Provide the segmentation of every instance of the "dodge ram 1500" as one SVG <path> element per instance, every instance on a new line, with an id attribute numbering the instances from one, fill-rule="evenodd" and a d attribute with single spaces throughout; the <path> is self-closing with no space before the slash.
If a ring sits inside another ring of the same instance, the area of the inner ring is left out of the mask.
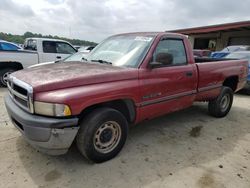
<path id="1" fill-rule="evenodd" d="M 5 104 L 10 118 L 17 129 L 21 132 L 28 142 L 39 150 L 50 154 L 57 155 L 66 153 L 74 139 L 81 154 L 93 162 L 103 162 L 116 156 L 120 151 L 125 143 L 130 125 L 189 107 L 196 101 L 208 102 L 208 112 L 215 117 L 223 117 L 227 115 L 231 108 L 234 93 L 245 85 L 248 72 L 248 62 L 244 60 L 229 60 L 225 62 L 209 59 L 194 59 L 191 45 L 186 37 L 178 34 L 161 32 L 147 32 L 145 33 L 131 33 L 112 36 L 102 42 L 89 54 L 80 61 L 63 62 L 25 69 L 11 74 L 8 80 L 8 87 L 9 93 L 5 98 Z"/>

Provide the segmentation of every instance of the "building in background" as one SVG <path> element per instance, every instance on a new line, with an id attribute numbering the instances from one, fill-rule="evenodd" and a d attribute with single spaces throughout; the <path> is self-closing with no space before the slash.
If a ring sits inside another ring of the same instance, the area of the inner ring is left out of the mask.
<path id="1" fill-rule="evenodd" d="M 230 23 L 215 25 L 207 26 L 192 28 L 173 30 L 169 32 L 174 32 L 184 34 L 189 36 L 189 39 L 194 49 L 208 49 L 214 51 L 222 50 L 224 47 L 232 45 L 250 45 L 250 21 L 241 21 L 243 22 L 238 22 Z"/>

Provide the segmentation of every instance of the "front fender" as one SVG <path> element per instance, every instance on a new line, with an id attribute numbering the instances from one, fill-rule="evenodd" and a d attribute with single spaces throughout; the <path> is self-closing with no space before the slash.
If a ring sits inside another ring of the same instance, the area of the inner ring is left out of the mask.
<path id="1" fill-rule="evenodd" d="M 77 87 L 61 89 L 60 90 L 48 91 L 35 94 L 34 99 L 37 101 L 66 104 L 70 106 L 73 115 L 78 115 L 85 109 L 90 106 L 98 104 L 115 100 L 124 99 L 130 99 L 134 104 L 138 103 L 139 99 L 139 91 L 138 82 L 137 78 L 132 80 L 126 80 L 122 81 L 112 82 L 97 84 L 88 85 Z"/>

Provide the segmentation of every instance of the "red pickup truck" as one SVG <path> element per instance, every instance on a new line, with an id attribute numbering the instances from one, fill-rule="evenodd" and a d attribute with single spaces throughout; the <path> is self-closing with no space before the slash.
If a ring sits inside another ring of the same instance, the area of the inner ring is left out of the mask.
<path id="1" fill-rule="evenodd" d="M 148 32 L 144 33 L 131 33 L 112 36 L 102 42 L 87 56 L 83 57 L 78 53 L 69 60 L 38 67 L 28 68 L 11 74 L 7 82 L 9 93 L 5 98 L 5 102 L 8 113 L 14 125 L 24 136 L 29 143 L 41 151 L 54 155 L 65 154 L 75 139 L 79 151 L 87 158 L 95 162 L 103 162 L 116 156 L 122 148 L 126 140 L 129 126 L 130 125 L 189 107 L 196 101 L 208 102 L 208 110 L 211 115 L 217 117 L 225 117 L 230 110 L 233 100 L 233 94 L 245 85 L 248 72 L 248 62 L 244 60 L 230 60 L 226 62 L 208 59 L 194 59 L 192 49 L 188 40 L 185 36 L 177 34 L 161 32 L 159 33 Z"/>

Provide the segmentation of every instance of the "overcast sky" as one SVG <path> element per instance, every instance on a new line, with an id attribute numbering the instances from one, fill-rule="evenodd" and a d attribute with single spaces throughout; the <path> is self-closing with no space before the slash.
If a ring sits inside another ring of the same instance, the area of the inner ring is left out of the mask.
<path id="1" fill-rule="evenodd" d="M 0 32 L 9 32 L 15 34 L 22 34 L 26 31 L 38 33 L 56 35 L 65 37 L 82 39 L 99 42 L 108 36 L 114 34 L 126 32 L 143 31 L 161 31 L 198 26 L 238 21 L 250 20 L 249 8 L 250 6 L 250 0 L 241 1 L 219 0 L 208 0 L 204 1 L 198 0 L 111 0 L 0 0 Z"/>

